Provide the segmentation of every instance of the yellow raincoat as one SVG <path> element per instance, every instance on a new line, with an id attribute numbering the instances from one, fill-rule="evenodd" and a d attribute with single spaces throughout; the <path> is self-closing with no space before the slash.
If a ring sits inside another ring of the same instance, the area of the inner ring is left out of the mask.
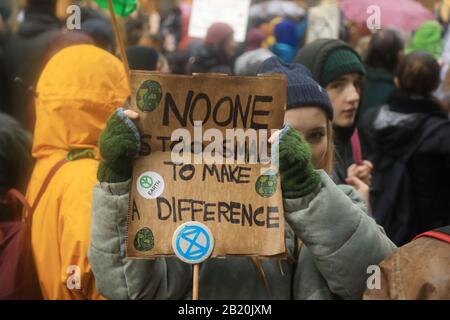
<path id="1" fill-rule="evenodd" d="M 99 136 L 106 123 L 107 119 L 115 109 L 123 104 L 130 93 L 123 66 L 119 60 L 107 52 L 90 45 L 79 45 L 64 49 L 54 56 L 46 66 L 38 82 L 36 104 L 36 123 L 34 135 L 33 155 L 37 160 L 27 191 L 27 200 L 32 204 L 45 178 L 51 169 L 60 159 L 65 158 L 70 150 L 93 148 L 95 158 L 84 158 L 71 161 L 63 166 L 54 176 L 35 211 L 32 224 L 32 247 L 41 289 L 45 299 L 97 299 L 102 297 L 96 292 L 94 278 L 87 258 L 90 236 L 92 190 L 97 181 L 98 151 L 97 145 Z"/>

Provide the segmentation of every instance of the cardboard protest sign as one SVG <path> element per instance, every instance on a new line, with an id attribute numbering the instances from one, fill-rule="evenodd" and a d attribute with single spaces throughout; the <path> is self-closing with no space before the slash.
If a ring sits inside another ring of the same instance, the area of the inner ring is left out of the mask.
<path id="1" fill-rule="evenodd" d="M 285 254 L 283 203 L 279 175 L 267 170 L 270 166 L 270 155 L 264 156 L 264 151 L 271 150 L 267 140 L 272 130 L 279 129 L 283 123 L 286 94 L 286 81 L 283 75 L 267 75 L 256 77 L 235 77 L 213 74 L 186 76 L 169 75 L 149 72 L 132 71 L 132 109 L 141 115 L 137 124 L 141 134 L 141 153 L 134 163 L 129 205 L 127 255 L 132 258 L 151 258 L 174 255 L 171 238 L 178 226 L 188 221 L 199 221 L 212 231 L 215 243 L 212 257 L 232 255 L 271 256 Z M 178 152 L 185 147 L 188 152 Z"/>
<path id="2" fill-rule="evenodd" d="M 192 9 L 188 32 L 189 37 L 196 38 L 205 38 L 208 29 L 214 22 L 223 22 L 229 24 L 234 30 L 234 41 L 241 42 L 245 41 L 250 7 L 250 0 L 193 0 Z"/>

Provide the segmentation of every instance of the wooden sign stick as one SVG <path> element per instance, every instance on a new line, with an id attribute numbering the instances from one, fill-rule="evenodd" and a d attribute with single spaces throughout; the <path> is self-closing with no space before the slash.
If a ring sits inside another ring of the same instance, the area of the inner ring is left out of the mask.
<path id="1" fill-rule="evenodd" d="M 128 61 L 125 50 L 125 46 L 121 36 L 114 9 L 113 5 L 112 0 L 108 0 L 108 4 L 111 17 L 111 19 L 113 27 L 120 53 L 124 66 L 129 84 L 131 88 L 130 74 L 130 71 Z"/>
<path id="2" fill-rule="evenodd" d="M 192 300 L 199 300 L 199 272 L 200 264 L 194 264 L 193 267 L 193 289 Z"/>
<path id="3" fill-rule="evenodd" d="M 214 238 L 209 228 L 205 225 L 199 222 L 193 221 L 189 221 L 177 227 L 172 237 L 172 247 L 175 254 L 179 259 L 193 266 L 193 279 L 192 300 L 199 300 L 199 271 L 201 263 L 210 257 L 214 248 Z"/>

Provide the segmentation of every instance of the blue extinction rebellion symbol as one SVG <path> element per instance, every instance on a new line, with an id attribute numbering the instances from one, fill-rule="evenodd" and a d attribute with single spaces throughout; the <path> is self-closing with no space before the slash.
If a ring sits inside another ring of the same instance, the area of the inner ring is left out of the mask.
<path id="1" fill-rule="evenodd" d="M 210 231 L 205 225 L 197 222 L 189 222 L 182 225 L 175 231 L 173 241 L 173 249 L 178 257 L 185 262 L 192 264 L 200 263 L 209 257 L 212 251 L 214 244 L 214 240 Z"/>

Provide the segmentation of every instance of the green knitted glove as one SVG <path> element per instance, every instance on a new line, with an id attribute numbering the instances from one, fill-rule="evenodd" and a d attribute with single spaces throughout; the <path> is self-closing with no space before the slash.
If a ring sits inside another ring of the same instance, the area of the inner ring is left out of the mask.
<path id="1" fill-rule="evenodd" d="M 279 170 L 281 174 L 281 182 L 283 197 L 291 199 L 296 198 L 303 197 L 313 192 L 320 185 L 320 176 L 313 168 L 311 160 L 311 150 L 309 145 L 299 133 L 294 129 L 290 127 L 285 127 L 281 132 L 279 138 Z"/>
<path id="2" fill-rule="evenodd" d="M 126 181 L 132 177 L 132 161 L 139 151 L 140 147 L 140 137 L 138 129 L 135 125 L 124 113 L 125 109 L 119 107 L 108 120 L 106 127 L 100 136 L 99 142 L 99 146 L 101 158 L 101 162 L 98 169 L 97 177 L 100 182 L 106 182 L 113 183 Z"/>

